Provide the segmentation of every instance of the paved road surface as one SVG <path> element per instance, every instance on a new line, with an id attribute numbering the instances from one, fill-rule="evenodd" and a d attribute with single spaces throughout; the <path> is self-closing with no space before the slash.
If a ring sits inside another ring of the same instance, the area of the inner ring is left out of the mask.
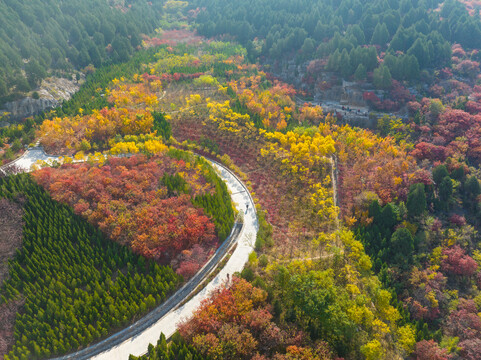
<path id="1" fill-rule="evenodd" d="M 59 156 L 48 155 L 44 151 L 42 147 L 32 147 L 27 150 L 24 154 L 15 160 L 8 164 L 3 167 L 6 168 L 13 165 L 19 169 L 27 172 L 31 170 L 31 166 L 37 162 L 35 161 L 42 160 L 51 163 L 59 158 Z"/>

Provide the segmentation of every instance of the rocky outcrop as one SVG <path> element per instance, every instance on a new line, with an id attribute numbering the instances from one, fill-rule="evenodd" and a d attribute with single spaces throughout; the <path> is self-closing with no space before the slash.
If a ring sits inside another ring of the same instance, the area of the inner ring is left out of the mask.
<path id="1" fill-rule="evenodd" d="M 70 99 L 73 94 L 78 91 L 80 84 L 83 80 L 83 76 L 80 82 L 73 81 L 63 78 L 48 78 L 43 80 L 41 85 L 37 92 L 39 94 L 39 98 L 35 99 L 29 96 L 19 100 L 11 102 L 5 104 L 2 110 L 8 112 L 10 120 L 19 120 L 23 118 L 36 115 L 46 110 L 57 107 L 64 101 Z"/>
<path id="2" fill-rule="evenodd" d="M 49 108 L 55 108 L 59 103 L 57 100 L 53 99 L 39 98 L 41 99 L 34 99 L 30 97 L 25 98 L 17 101 L 6 103 L 3 109 L 10 114 L 10 119 L 15 120 L 20 119 L 38 114 Z"/>
<path id="3" fill-rule="evenodd" d="M 314 89 L 314 97 L 319 99 L 323 101 L 334 101 L 338 102 L 342 105 L 351 106 L 366 107 L 368 106 L 366 102 L 363 98 L 363 92 L 357 84 L 351 85 L 350 84 L 346 85 L 337 85 L 325 90 Z"/>

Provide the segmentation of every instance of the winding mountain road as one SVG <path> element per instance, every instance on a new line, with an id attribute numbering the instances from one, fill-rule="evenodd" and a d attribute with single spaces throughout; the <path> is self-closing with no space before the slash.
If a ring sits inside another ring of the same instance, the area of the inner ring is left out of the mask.
<path id="1" fill-rule="evenodd" d="M 58 360 L 74 359 L 79 360 L 89 359 L 104 360 L 128 360 L 130 353 L 137 356 L 147 353 L 149 343 L 156 344 L 162 331 L 168 338 L 174 334 L 180 321 L 192 316 L 203 300 L 207 298 L 211 292 L 231 279 L 233 273 L 241 271 L 248 260 L 249 254 L 253 251 L 258 229 L 258 221 L 253 200 L 246 186 L 228 169 L 219 163 L 209 160 L 212 166 L 218 171 L 220 176 L 226 183 L 231 193 L 231 197 L 238 211 L 244 213 L 244 222 L 235 224 L 230 235 L 209 261 L 194 277 L 162 304 L 130 326 L 93 345 L 74 353 L 53 359 Z M 22 171 L 30 171 L 30 166 L 38 160 L 55 160 L 55 156 L 47 155 L 42 148 L 37 147 L 29 150 L 13 163 Z M 181 306 L 180 306 L 214 270 L 236 243 L 237 246 L 226 264 L 212 280 L 199 292 Z"/>

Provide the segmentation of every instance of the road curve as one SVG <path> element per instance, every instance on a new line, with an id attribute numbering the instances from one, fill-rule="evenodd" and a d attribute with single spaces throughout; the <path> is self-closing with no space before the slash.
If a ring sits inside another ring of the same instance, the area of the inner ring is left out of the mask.
<path id="1" fill-rule="evenodd" d="M 31 166 L 35 164 L 39 160 L 46 161 L 44 162 L 51 163 L 54 161 L 59 159 L 59 156 L 52 155 L 46 154 L 41 146 L 37 146 L 27 149 L 21 156 L 9 163 L 5 165 L 0 167 L 0 170 L 7 171 L 10 167 L 14 167 L 21 171 L 27 172 L 31 171 Z"/>
<path id="2" fill-rule="evenodd" d="M 242 270 L 248 259 L 249 254 L 253 251 L 258 227 L 257 217 L 253 200 L 247 188 L 237 176 L 224 166 L 214 161 L 209 160 L 212 166 L 219 172 L 220 176 L 226 183 L 231 193 L 232 199 L 238 211 L 245 214 L 243 224 L 235 223 L 230 235 L 207 263 L 194 277 L 162 304 L 130 326 L 93 345 L 74 353 L 52 359 L 57 360 L 75 359 L 80 360 L 88 359 L 105 360 L 127 360 L 130 354 L 138 356 L 146 353 L 150 343 L 155 344 L 162 331 L 168 338 L 176 331 L 178 323 L 182 320 L 190 317 L 203 300 L 207 298 L 210 292 L 230 279 L 232 274 Z M 202 290 L 183 305 L 179 306 L 183 301 L 189 297 L 237 242 L 237 247 L 226 264 L 214 278 Z"/>

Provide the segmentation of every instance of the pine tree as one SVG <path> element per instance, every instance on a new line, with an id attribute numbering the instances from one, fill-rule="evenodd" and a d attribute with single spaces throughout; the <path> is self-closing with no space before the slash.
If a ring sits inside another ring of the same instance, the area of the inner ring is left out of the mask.
<path id="1" fill-rule="evenodd" d="M 388 67 L 383 65 L 374 70 L 373 79 L 374 84 L 377 88 L 382 89 L 388 89 L 392 84 L 392 79 L 391 74 Z"/>
<path id="2" fill-rule="evenodd" d="M 354 74 L 355 79 L 359 81 L 366 79 L 367 75 L 367 71 L 365 66 L 363 64 L 359 64 L 359 65 L 356 70 Z"/>
<path id="3" fill-rule="evenodd" d="M 401 265 L 410 263 L 412 254 L 414 250 L 414 241 L 413 237 L 411 233 L 408 229 L 404 228 L 398 228 L 393 234 L 391 238 L 391 245 L 390 250 L 392 261 L 395 264 Z"/>
<path id="4" fill-rule="evenodd" d="M 385 23 L 378 23 L 375 28 L 370 43 L 374 45 L 385 46 L 386 44 L 389 40 L 389 32 Z"/>
<path id="5" fill-rule="evenodd" d="M 341 52 L 340 65 L 339 63 L 341 73 L 344 78 L 347 78 L 352 75 L 352 69 L 349 55 L 346 49 L 343 49 L 342 54 Z"/>
<path id="6" fill-rule="evenodd" d="M 414 217 L 420 216 L 426 209 L 427 207 L 425 190 L 424 189 L 424 184 L 420 183 L 411 185 L 406 204 L 409 216 Z"/>

